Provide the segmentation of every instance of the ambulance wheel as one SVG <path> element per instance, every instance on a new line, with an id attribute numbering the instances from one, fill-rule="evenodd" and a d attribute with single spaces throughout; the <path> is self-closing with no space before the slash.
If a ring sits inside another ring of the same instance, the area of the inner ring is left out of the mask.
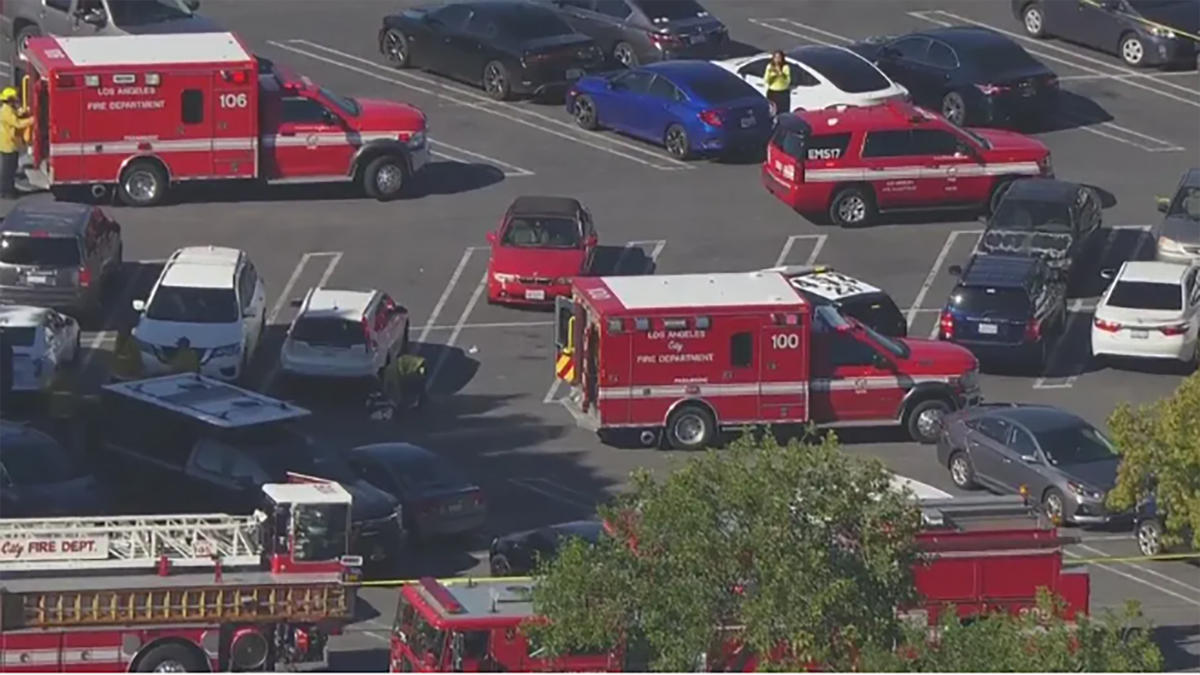
<path id="1" fill-rule="evenodd" d="M 131 163 L 122 174 L 117 187 L 118 196 L 121 202 L 131 207 L 145 207 L 157 205 L 163 202 L 169 188 L 168 177 L 164 169 L 156 161 L 141 160 Z"/>
<path id="2" fill-rule="evenodd" d="M 874 219 L 876 214 L 873 195 L 868 189 L 861 187 L 847 187 L 838 192 L 830 204 L 829 211 L 829 218 L 836 225 L 847 228 L 858 227 L 870 224 Z"/>
<path id="3" fill-rule="evenodd" d="M 157 646 L 149 650 L 144 656 L 139 659 L 136 672 L 203 672 L 207 670 L 199 658 L 190 650 L 182 645 L 169 643 Z"/>
<path id="4" fill-rule="evenodd" d="M 947 401 L 940 399 L 928 399 L 918 403 L 908 410 L 905 426 L 908 434 L 913 440 L 923 444 L 935 444 L 943 428 L 944 417 L 952 411 L 952 407 Z"/>
<path id="5" fill-rule="evenodd" d="M 363 182 L 363 189 L 368 196 L 379 201 L 391 201 L 398 198 L 406 183 L 407 175 L 407 169 L 403 158 L 393 155 L 385 155 L 376 158 L 367 164 L 362 176 Z"/>
<path id="6" fill-rule="evenodd" d="M 667 428 L 667 441 L 670 448 L 680 450 L 700 450 L 710 446 L 716 434 L 716 425 L 713 416 L 703 407 L 696 405 L 684 405 L 673 412 L 668 419 Z"/>

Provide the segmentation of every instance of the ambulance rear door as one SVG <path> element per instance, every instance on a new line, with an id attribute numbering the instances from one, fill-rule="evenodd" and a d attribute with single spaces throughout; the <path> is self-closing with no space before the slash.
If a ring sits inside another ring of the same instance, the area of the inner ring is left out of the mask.
<path id="1" fill-rule="evenodd" d="M 807 123 L 793 115 L 782 115 L 768 144 L 764 169 L 771 179 L 767 184 L 769 189 L 784 202 L 794 207 L 799 203 L 799 190 L 805 179 L 804 175 L 807 140 L 811 134 L 811 129 Z"/>
<path id="2" fill-rule="evenodd" d="M 259 138 L 258 93 L 258 76 L 246 63 L 247 67 L 221 70 L 213 79 L 213 95 L 210 107 L 213 112 L 213 162 L 214 176 L 224 178 L 253 178 L 259 175 L 257 146 Z"/>
<path id="3" fill-rule="evenodd" d="M 807 371 L 809 345 L 807 321 L 807 315 L 794 310 L 789 312 L 779 312 L 770 314 L 763 323 L 761 346 L 763 357 L 760 386 L 761 395 L 760 404 L 762 417 L 765 422 L 807 422 L 809 413 Z"/>
<path id="4" fill-rule="evenodd" d="M 577 349 L 582 347 L 582 339 L 583 320 L 577 317 L 577 305 L 570 296 L 557 296 L 555 300 L 555 347 L 553 356 L 555 361 L 555 378 L 573 386 L 578 380 L 579 370 L 577 366 Z"/>

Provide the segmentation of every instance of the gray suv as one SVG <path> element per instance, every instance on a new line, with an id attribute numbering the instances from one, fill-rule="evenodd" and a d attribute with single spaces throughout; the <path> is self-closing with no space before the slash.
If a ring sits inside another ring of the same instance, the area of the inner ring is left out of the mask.
<path id="1" fill-rule="evenodd" d="M 695 0 L 537 0 L 543 4 L 551 5 L 578 32 L 593 38 L 614 63 L 631 67 L 647 63 L 679 58 L 714 58 L 723 54 L 729 43 L 728 29 Z"/>
<path id="2" fill-rule="evenodd" d="M 50 35 L 63 37 L 107 35 L 198 33 L 222 31 L 215 23 L 194 13 L 199 7 L 199 0 L 6 0 L 0 3 L 0 34 L 23 53 L 29 38 L 41 35 Z"/>
<path id="3" fill-rule="evenodd" d="M 120 226 L 95 206 L 70 203 L 21 201 L 0 222 L 0 303 L 48 307 L 63 311 L 79 319 L 95 318 L 102 308 L 105 289 L 119 279 L 122 263 L 123 249 Z"/>

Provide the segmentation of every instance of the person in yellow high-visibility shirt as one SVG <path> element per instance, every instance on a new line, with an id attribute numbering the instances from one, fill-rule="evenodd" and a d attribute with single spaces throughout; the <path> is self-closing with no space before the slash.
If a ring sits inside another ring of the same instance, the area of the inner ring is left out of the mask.
<path id="1" fill-rule="evenodd" d="M 113 377 L 120 381 L 136 380 L 142 378 L 143 368 L 141 351 L 130 329 L 126 327 L 119 331 L 114 345 L 112 373 Z"/>
<path id="2" fill-rule="evenodd" d="M 184 337 L 180 337 L 176 345 L 176 353 L 170 360 L 170 365 L 172 373 L 176 374 L 189 373 L 199 373 L 201 368 L 200 358 L 195 349 L 191 347 L 190 339 Z"/>
<path id="3" fill-rule="evenodd" d="M 15 182 L 19 164 L 19 157 L 24 141 L 24 132 L 32 126 L 33 122 L 32 118 L 23 115 L 18 108 L 18 92 L 12 87 L 7 87 L 0 91 L 0 198 L 9 199 L 18 199 Z"/>
<path id="4" fill-rule="evenodd" d="M 791 108 L 790 92 L 791 88 L 791 68 L 783 51 L 775 51 L 765 70 L 764 79 L 767 91 L 767 97 L 772 106 L 774 115 L 790 112 Z"/>

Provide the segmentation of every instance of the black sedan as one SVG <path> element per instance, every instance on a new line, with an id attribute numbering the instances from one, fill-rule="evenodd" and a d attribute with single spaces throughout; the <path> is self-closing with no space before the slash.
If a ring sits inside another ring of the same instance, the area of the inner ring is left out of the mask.
<path id="1" fill-rule="evenodd" d="M 971 26 L 955 26 L 899 36 L 875 37 L 849 47 L 872 62 L 895 81 L 908 89 L 915 103 L 939 111 L 950 121 L 959 125 L 1000 125 L 1035 120 L 1053 110 L 1060 89 L 1057 75 L 1010 38 L 993 30 Z"/>
<path id="2" fill-rule="evenodd" d="M 1027 34 L 1036 38 L 1055 37 L 1119 56 L 1128 65 L 1134 67 L 1190 66 L 1195 64 L 1198 51 L 1197 35 L 1200 31 L 1200 0 L 1011 0 L 1013 13 L 1022 23 Z"/>
<path id="3" fill-rule="evenodd" d="M 492 576 L 516 576 L 528 574 L 534 571 L 540 561 L 552 559 L 557 553 L 563 543 L 572 538 L 578 538 L 590 544 L 597 544 L 605 532 L 604 523 L 594 520 L 584 520 L 563 523 L 533 530 L 511 534 L 495 539 L 490 546 L 489 557 L 490 568 Z"/>
<path id="4" fill-rule="evenodd" d="M 401 502 L 404 526 L 411 539 L 475 534 L 485 526 L 487 511 L 482 489 L 472 483 L 447 461 L 429 450 L 410 444 L 397 442 L 361 446 L 348 451 L 348 462 L 357 474 L 378 488 L 393 495 Z"/>
<path id="5" fill-rule="evenodd" d="M 1098 255 L 1105 239 L 1099 199 L 1094 190 L 1080 184 L 1046 179 L 1023 179 L 1012 182 L 989 219 L 979 244 L 979 251 L 983 253 L 1019 254 L 1035 256 L 1045 260 L 1050 269 L 1069 279 L 1080 262 L 1087 264 L 1089 257 Z"/>
<path id="6" fill-rule="evenodd" d="M 27 517 L 84 516 L 102 514 L 108 505 L 106 495 L 95 477 L 85 472 L 64 450 L 55 439 L 22 423 L 0 420 L 0 448 L 4 449 L 0 457 L 0 517 L 8 518 Z"/>
<path id="7" fill-rule="evenodd" d="M 604 69 L 605 55 L 592 39 L 577 32 L 551 9 L 520 0 L 489 0 L 485 2 L 465 2 L 422 6 L 386 16 L 379 34 L 379 48 L 386 58 L 397 68 L 418 68 L 480 86 L 494 100 L 506 100 L 516 95 L 540 95 L 551 90 L 563 90 L 585 74 Z"/>

